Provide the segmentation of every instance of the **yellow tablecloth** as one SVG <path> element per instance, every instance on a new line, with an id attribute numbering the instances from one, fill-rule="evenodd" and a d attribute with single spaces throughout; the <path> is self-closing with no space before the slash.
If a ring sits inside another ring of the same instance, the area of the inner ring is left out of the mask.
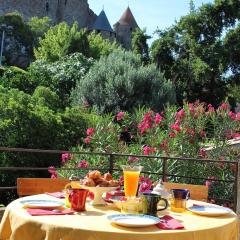
<path id="1" fill-rule="evenodd" d="M 73 215 L 51 216 L 30 216 L 22 206 L 19 201 L 23 199 L 18 199 L 8 205 L 0 225 L 0 239 L 3 240 L 74 240 L 159 240 L 238 240 L 238 222 L 237 217 L 234 213 L 226 216 L 218 217 L 209 217 L 194 215 L 189 212 L 181 213 L 173 213 L 168 210 L 161 212 L 161 215 L 169 214 L 182 222 L 185 227 L 185 230 L 161 230 L 155 226 L 143 228 L 128 228 L 115 226 L 110 224 L 106 217 L 109 214 L 115 214 L 119 211 L 111 206 L 94 208 L 87 203 L 87 211 Z M 56 200 L 56 198 L 44 194 L 23 198 L 47 199 Z M 195 201 L 189 201 L 191 206 Z"/>

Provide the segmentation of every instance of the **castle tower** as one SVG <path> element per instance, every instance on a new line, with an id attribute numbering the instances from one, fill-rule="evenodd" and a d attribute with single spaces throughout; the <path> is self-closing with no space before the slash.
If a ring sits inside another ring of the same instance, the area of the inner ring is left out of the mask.
<path id="1" fill-rule="evenodd" d="M 115 34 L 109 22 L 104 10 L 103 9 L 93 24 L 89 29 L 90 31 L 94 31 L 94 29 L 97 33 L 101 33 L 101 34 L 103 38 L 112 40 L 115 39 Z"/>
<path id="2" fill-rule="evenodd" d="M 133 32 L 134 32 L 136 28 L 139 28 L 137 23 L 129 7 L 128 5 L 128 7 L 123 14 L 120 19 L 115 25 L 114 23 L 114 29 L 116 33 L 116 38 L 119 43 L 124 47 L 127 49 L 131 49 L 132 33 Z"/>

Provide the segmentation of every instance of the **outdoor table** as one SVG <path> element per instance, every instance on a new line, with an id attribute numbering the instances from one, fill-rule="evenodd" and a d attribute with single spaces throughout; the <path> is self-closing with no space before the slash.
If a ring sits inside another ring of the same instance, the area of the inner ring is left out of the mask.
<path id="1" fill-rule="evenodd" d="M 148 240 L 224 240 L 238 240 L 238 220 L 236 214 L 232 213 L 228 215 L 217 217 L 208 217 L 196 215 L 188 211 L 181 213 L 174 213 L 167 210 L 160 212 L 161 216 L 167 214 L 182 222 L 186 229 L 179 230 L 161 230 L 155 226 L 140 228 L 129 228 L 113 225 L 108 221 L 106 216 L 110 214 L 116 214 L 120 212 L 112 206 L 100 207 L 93 207 L 88 202 L 86 207 L 87 211 L 78 213 L 74 215 L 44 216 L 30 216 L 19 201 L 25 199 L 40 199 L 56 200 L 56 198 L 43 194 L 41 194 L 18 199 L 9 204 L 7 207 L 0 225 L 0 240 L 8 240 L 64 240 Z M 189 205 L 202 203 L 201 202 L 189 200 L 188 203 Z"/>

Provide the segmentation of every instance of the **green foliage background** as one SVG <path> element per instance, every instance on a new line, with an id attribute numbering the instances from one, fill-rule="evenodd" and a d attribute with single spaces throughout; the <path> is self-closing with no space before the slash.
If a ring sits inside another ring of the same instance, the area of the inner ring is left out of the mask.
<path id="1" fill-rule="evenodd" d="M 115 113 L 121 110 L 126 110 L 130 111 L 137 107 L 145 105 L 147 107 L 158 110 L 163 109 L 164 105 L 175 103 L 175 92 L 171 82 L 166 80 L 163 75 L 158 70 L 154 64 L 143 66 L 140 55 L 135 55 L 131 52 L 120 50 L 116 50 L 107 57 L 103 57 L 97 62 L 93 66 L 83 79 L 77 82 L 76 88 L 72 94 L 73 103 L 78 105 L 86 102 L 96 109 L 98 113 L 102 113 L 111 112 Z"/>

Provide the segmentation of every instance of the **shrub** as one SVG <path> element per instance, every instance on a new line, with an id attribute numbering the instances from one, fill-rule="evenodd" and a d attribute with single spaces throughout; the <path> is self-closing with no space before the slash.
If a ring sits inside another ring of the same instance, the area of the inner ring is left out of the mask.
<path id="1" fill-rule="evenodd" d="M 152 64 L 147 66 L 142 65 L 140 56 L 123 50 L 116 50 L 107 57 L 103 57 L 97 62 L 93 66 L 84 78 L 77 82 L 77 85 L 72 94 L 73 104 L 83 104 L 85 100 L 92 106 L 96 108 L 99 113 L 112 112 L 116 112 L 120 110 L 126 110 L 130 111 L 136 107 L 145 105 L 147 107 L 157 110 L 162 109 L 165 104 L 171 103 L 171 104 L 175 102 L 175 93 L 172 84 L 164 78 L 163 74 L 157 70 L 156 66 Z"/>
<path id="2" fill-rule="evenodd" d="M 33 102 L 34 100 L 35 104 L 43 106 L 47 106 L 50 109 L 56 110 L 59 109 L 60 101 L 58 95 L 54 92 L 49 89 L 49 88 L 42 86 L 40 86 L 36 88 L 32 96 Z"/>
<path id="3" fill-rule="evenodd" d="M 114 50 L 118 48 L 120 48 L 116 42 L 115 41 L 112 43 L 107 39 L 103 39 L 103 38 L 100 33 L 98 34 L 94 31 L 88 35 L 89 47 L 89 56 L 95 59 L 100 59 L 101 56 L 107 56 Z"/>
<path id="4" fill-rule="evenodd" d="M 189 103 L 185 103 L 182 109 L 178 109 L 174 106 L 166 108 L 164 112 L 158 113 L 145 109 L 140 109 L 132 114 L 125 112 L 119 112 L 115 117 L 115 121 L 113 121 L 113 116 L 109 114 L 102 117 L 97 125 L 87 129 L 84 141 L 85 145 L 80 145 L 72 149 L 81 151 L 111 153 L 133 154 L 149 156 L 158 156 L 211 159 L 220 160 L 237 160 L 239 152 L 228 146 L 228 140 L 234 138 L 240 137 L 240 113 L 234 113 L 229 110 L 229 104 L 223 103 L 218 109 L 214 109 L 210 104 L 208 105 L 197 102 L 193 104 Z M 177 181 L 182 182 L 198 184 L 205 184 L 210 186 L 210 197 L 226 199 L 233 199 L 233 185 L 224 186 L 219 180 L 233 180 L 236 169 L 233 164 L 204 162 L 198 163 L 186 160 L 182 161 L 170 160 L 168 163 L 168 174 L 175 174 L 179 176 L 198 176 L 204 179 L 197 180 L 178 177 Z M 75 168 L 77 171 L 58 171 L 59 176 L 68 177 L 72 174 L 82 174 L 86 172 L 84 166 L 88 165 L 90 169 L 99 167 L 108 169 L 109 163 L 105 157 L 94 155 L 82 154 L 80 155 L 73 155 L 68 159 L 64 159 L 63 166 L 68 167 Z M 163 161 L 158 159 L 138 158 L 129 158 L 116 156 L 114 167 L 119 169 L 122 164 L 131 164 L 137 163 L 144 166 L 144 171 L 158 173 L 150 176 L 154 180 L 159 180 L 162 172 Z M 174 177 L 169 177 L 169 180 L 176 180 Z M 85 165 L 79 164 L 84 160 Z M 204 178 L 208 179 L 205 183 Z"/>
<path id="5" fill-rule="evenodd" d="M 16 147 L 42 149 L 65 149 L 78 144 L 82 144 L 81 139 L 84 137 L 87 126 L 85 119 L 83 117 L 84 113 L 82 109 L 66 109 L 65 111 L 59 112 L 55 111 L 53 106 L 57 96 L 46 88 L 41 87 L 37 88 L 33 96 L 33 97 L 16 89 L 6 89 L 0 86 L 0 138 L 1 146 L 10 147 Z M 0 153 L 0 166 L 9 167 L 46 167 L 50 165 L 59 165 L 59 155 L 49 154 L 11 153 Z M 26 172 L 16 173 L 0 173 L 0 186 L 6 186 L 15 185 L 15 181 L 16 177 L 40 177 L 48 176 L 48 173 L 27 171 Z M 7 193 L 0 196 L 0 202 L 5 203 L 12 198 L 11 193 Z"/>
<path id="6" fill-rule="evenodd" d="M 35 58 L 49 62 L 53 62 L 59 60 L 60 58 L 72 53 L 80 52 L 87 56 L 89 48 L 86 30 L 82 30 L 78 31 L 78 25 L 76 22 L 70 27 L 64 22 L 50 28 L 46 33 L 44 37 L 39 44 L 40 46 L 36 49 L 34 49 Z"/>
<path id="7" fill-rule="evenodd" d="M 32 32 L 34 39 L 34 45 L 37 46 L 39 42 L 39 41 L 49 29 L 51 26 L 52 22 L 50 18 L 48 17 L 39 18 L 37 17 L 32 17 L 27 23 Z"/>
<path id="8" fill-rule="evenodd" d="M 87 58 L 80 53 L 76 53 L 71 55 L 63 57 L 60 60 L 53 63 L 47 63 L 49 62 L 39 60 L 31 64 L 28 70 L 31 79 L 36 86 L 43 86 L 48 87 L 57 94 L 61 102 L 61 106 L 67 106 L 69 102 L 69 97 L 71 90 L 75 87 L 76 81 L 81 80 L 89 69 L 93 62 L 92 60 Z"/>
<path id="9" fill-rule="evenodd" d="M 1 79 L 1 80 L 0 84 L 4 87 L 9 89 L 14 88 L 29 94 L 32 94 L 34 90 L 36 87 L 36 83 L 32 81 L 32 80 L 29 74 L 24 70 L 14 66 L 8 68 L 6 68 Z"/>

